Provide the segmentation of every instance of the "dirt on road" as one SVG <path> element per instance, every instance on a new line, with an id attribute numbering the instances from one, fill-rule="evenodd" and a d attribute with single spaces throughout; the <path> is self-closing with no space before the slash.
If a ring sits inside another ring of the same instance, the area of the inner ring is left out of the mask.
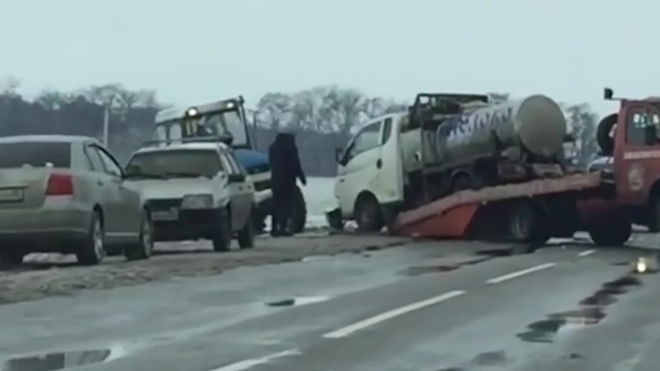
<path id="1" fill-rule="evenodd" d="M 281 263 L 297 261 L 309 256 L 322 255 L 333 255 L 343 253 L 359 253 L 365 251 L 382 249 L 403 244 L 409 239 L 378 235 L 369 236 L 344 234 L 330 235 L 320 233 L 296 236 L 291 238 L 262 238 L 257 241 L 257 247 L 250 250 L 237 250 L 215 254 L 207 241 L 157 244 L 155 253 L 149 260 L 130 262 L 118 257 L 108 258 L 99 266 L 85 267 L 77 266 L 73 257 L 47 256 L 42 255 L 29 257 L 24 265 L 12 269 L 0 270 L 0 304 L 36 299 L 57 295 L 71 295 L 80 290 L 91 289 L 104 289 L 141 284 L 176 277 L 184 277 L 219 274 L 223 271 L 239 267 Z"/>

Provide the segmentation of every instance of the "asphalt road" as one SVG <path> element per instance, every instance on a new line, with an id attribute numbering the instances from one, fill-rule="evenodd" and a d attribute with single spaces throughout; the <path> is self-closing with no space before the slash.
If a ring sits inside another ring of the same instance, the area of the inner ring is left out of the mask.
<path id="1" fill-rule="evenodd" d="M 360 371 L 576 370 L 657 370 L 660 358 L 660 273 L 625 278 L 640 250 L 624 249 L 593 249 L 588 246 L 558 246 L 540 250 L 533 254 L 488 259 L 471 254 L 484 245 L 446 242 L 418 244 L 378 252 L 306 259 L 301 262 L 232 270 L 216 277 L 190 278 L 106 291 L 88 292 L 75 297 L 57 298 L 0 306 L 0 359 L 7 359 L 4 371 L 31 371 L 52 370 L 54 365 L 88 363 L 75 370 L 278 371 Z"/>

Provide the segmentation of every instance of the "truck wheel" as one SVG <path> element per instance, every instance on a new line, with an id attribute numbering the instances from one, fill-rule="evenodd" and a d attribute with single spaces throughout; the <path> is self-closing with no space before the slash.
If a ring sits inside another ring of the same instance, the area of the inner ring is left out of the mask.
<path id="1" fill-rule="evenodd" d="M 456 193 L 464 190 L 468 190 L 473 188 L 473 184 L 472 177 L 466 173 L 459 173 L 453 178 L 452 183 L 451 189 L 452 193 Z"/>
<path id="2" fill-rule="evenodd" d="M 610 246 L 615 247 L 624 245 L 630 237 L 632 233 L 632 225 L 629 219 L 624 217 L 618 217 L 620 218 L 611 219 L 607 222 L 599 223 L 595 223 L 588 227 L 588 231 L 591 238 L 597 246 Z"/>
<path id="3" fill-rule="evenodd" d="M 656 194 L 652 204 L 650 212 L 652 213 L 650 216 L 648 226 L 649 232 L 656 233 L 660 232 L 660 195 Z"/>
<path id="4" fill-rule="evenodd" d="M 0 265 L 5 265 L 10 266 L 19 265 L 23 263 L 23 261 L 25 254 L 24 254 L 20 252 L 8 252 L 4 253 L 0 253 Z"/>
<path id="5" fill-rule="evenodd" d="M 369 194 L 364 194 L 357 199 L 354 213 L 357 224 L 360 231 L 380 231 L 384 224 L 383 217 L 379 203 L 373 195 Z"/>
<path id="6" fill-rule="evenodd" d="M 219 218 L 217 230 L 214 231 L 214 235 L 212 240 L 213 246 L 214 251 L 219 252 L 224 252 L 229 250 L 231 245 L 232 235 L 231 215 L 229 210 L 225 209 L 219 211 L 218 219 Z"/>
<path id="7" fill-rule="evenodd" d="M 509 217 L 509 233 L 514 240 L 522 242 L 528 242 L 534 244 L 535 248 L 543 244 L 549 239 L 549 235 L 545 231 L 540 213 L 531 202 L 521 201 L 513 205 Z"/>
<path id="8" fill-rule="evenodd" d="M 300 187 L 296 186 L 293 193 L 292 198 L 292 211 L 290 219 L 287 224 L 289 231 L 294 234 L 303 232 L 305 228 L 307 215 L 306 202 L 304 196 Z"/>
<path id="9" fill-rule="evenodd" d="M 134 260 L 147 259 L 150 257 L 153 250 L 153 227 L 149 212 L 143 209 L 140 230 L 139 241 L 129 246 L 124 250 L 124 254 L 127 260 L 131 261 Z"/>
<path id="10" fill-rule="evenodd" d="M 263 234 L 265 231 L 267 214 L 260 212 L 256 212 L 256 214 L 251 219 L 251 221 L 253 225 L 253 230 L 255 234 Z"/>
<path id="11" fill-rule="evenodd" d="M 99 212 L 95 211 L 92 215 L 92 217 L 87 237 L 80 247 L 80 251 L 76 255 L 79 263 L 85 265 L 95 265 L 101 263 L 101 262 L 105 256 L 105 237 L 103 225 Z"/>
<path id="12" fill-rule="evenodd" d="M 243 228 L 241 230 L 238 235 L 238 241 L 240 249 L 248 249 L 254 247 L 255 238 L 254 223 L 252 220 L 252 216 L 253 212 Z"/>

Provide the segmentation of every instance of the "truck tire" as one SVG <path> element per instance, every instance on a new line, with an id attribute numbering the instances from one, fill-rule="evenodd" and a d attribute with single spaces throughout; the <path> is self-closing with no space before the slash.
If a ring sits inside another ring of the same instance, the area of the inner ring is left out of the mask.
<path id="1" fill-rule="evenodd" d="M 651 215 L 649 216 L 648 227 L 649 232 L 656 233 L 660 232 L 660 193 L 656 193 L 653 197 L 651 203 L 649 212 Z"/>
<path id="2" fill-rule="evenodd" d="M 473 189 L 474 188 L 473 179 L 468 173 L 462 172 L 457 174 L 453 178 L 451 184 L 451 192 L 456 193 L 461 191 Z"/>
<path id="3" fill-rule="evenodd" d="M 614 151 L 614 140 L 610 137 L 610 133 L 613 127 L 616 123 L 618 119 L 618 114 L 612 114 L 607 116 L 601 120 L 597 127 L 596 136 L 596 140 L 598 144 L 601 149 L 601 156 L 612 156 Z"/>
<path id="4" fill-rule="evenodd" d="M 513 240 L 533 244 L 533 247 L 530 252 L 542 245 L 550 238 L 544 227 L 544 221 L 540 211 L 531 201 L 522 200 L 513 204 L 509 216 L 509 233 Z"/>
<path id="5" fill-rule="evenodd" d="M 290 232 L 295 234 L 300 233 L 304 231 L 306 225 L 307 213 L 306 202 L 304 196 L 300 187 L 296 186 L 293 193 L 292 198 L 292 210 L 291 217 L 287 224 Z"/>
<path id="6" fill-rule="evenodd" d="M 376 232 L 381 230 L 384 225 L 384 222 L 381 208 L 375 196 L 366 193 L 359 196 L 356 202 L 354 213 L 355 215 L 355 220 L 358 226 L 358 230 L 365 232 Z"/>
<path id="7" fill-rule="evenodd" d="M 219 252 L 224 252 L 229 250 L 230 248 L 233 232 L 231 222 L 231 216 L 230 211 L 226 209 L 221 209 L 223 210 L 219 210 L 218 221 L 218 226 L 213 235 L 212 242 L 214 251 Z"/>
<path id="8" fill-rule="evenodd" d="M 624 245 L 628 240 L 632 233 L 632 224 L 629 218 L 621 216 L 616 218 L 610 219 L 607 222 L 595 223 L 588 227 L 588 232 L 594 243 L 598 246 L 605 246 L 616 247 Z"/>
<path id="9" fill-rule="evenodd" d="M 7 252 L 3 253 L 0 253 L 0 265 L 13 266 L 22 264 L 24 259 L 25 254 L 21 252 Z"/>
<path id="10" fill-rule="evenodd" d="M 252 218 L 253 227 L 253 231 L 258 235 L 263 234 L 266 229 L 266 220 L 271 214 L 271 201 L 269 200 L 263 202 L 259 204 Z"/>

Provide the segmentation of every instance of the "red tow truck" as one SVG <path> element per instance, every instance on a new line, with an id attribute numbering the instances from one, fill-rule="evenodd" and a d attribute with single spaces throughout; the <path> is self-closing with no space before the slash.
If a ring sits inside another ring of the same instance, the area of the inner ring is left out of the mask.
<path id="1" fill-rule="evenodd" d="M 552 237 L 572 237 L 577 230 L 586 230 L 597 245 L 622 246 L 632 234 L 632 223 L 647 225 L 652 232 L 660 230 L 660 100 L 651 98 L 639 100 L 614 98 L 612 89 L 604 88 L 604 99 L 619 101 L 619 111 L 606 117 L 598 124 L 597 139 L 603 155 L 612 157 L 607 166 L 594 172 L 583 170 L 572 173 L 568 170 L 563 176 L 459 191 L 415 207 L 399 209 L 388 222 L 390 233 L 435 238 L 500 238 L 528 242 L 532 245 L 542 244 Z"/>

